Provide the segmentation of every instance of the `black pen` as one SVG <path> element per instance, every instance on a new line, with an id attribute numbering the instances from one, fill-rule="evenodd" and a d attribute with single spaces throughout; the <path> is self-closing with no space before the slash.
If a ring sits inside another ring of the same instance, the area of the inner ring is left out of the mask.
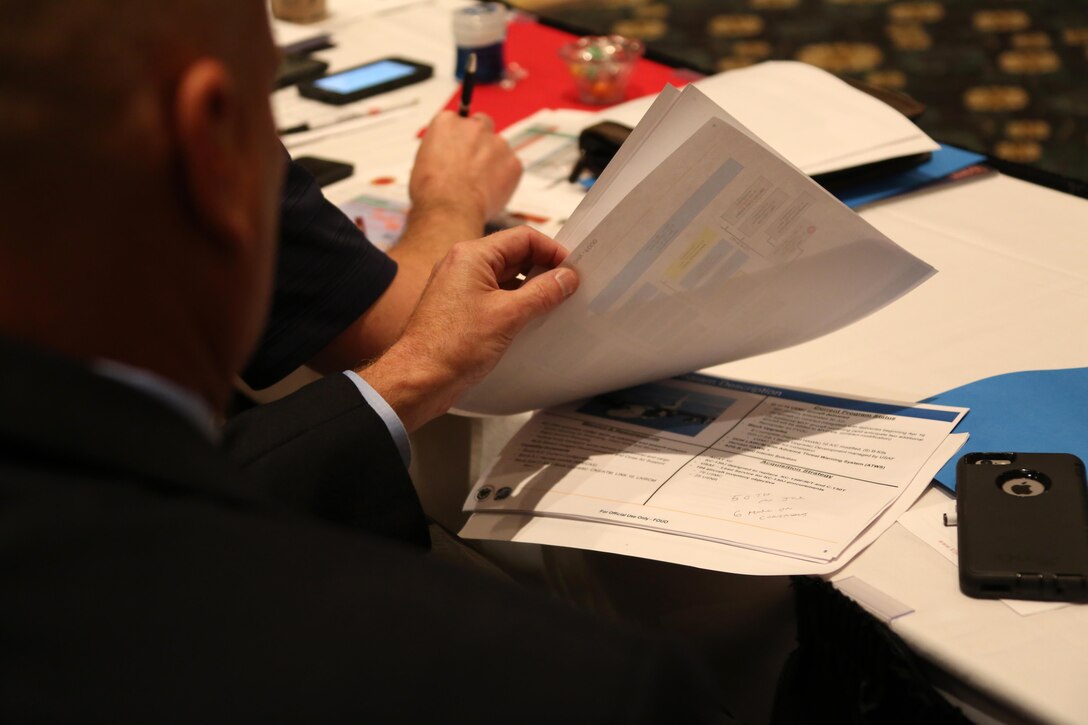
<path id="1" fill-rule="evenodd" d="M 474 87 L 474 83 L 477 65 L 477 57 L 475 52 L 468 54 L 462 87 L 460 104 L 458 114 L 466 119 L 469 115 L 470 106 Z"/>

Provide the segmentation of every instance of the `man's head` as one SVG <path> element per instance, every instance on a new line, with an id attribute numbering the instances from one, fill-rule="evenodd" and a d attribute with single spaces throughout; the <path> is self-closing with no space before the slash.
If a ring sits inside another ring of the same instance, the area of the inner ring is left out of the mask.
<path id="1" fill-rule="evenodd" d="M 188 386 L 218 405 L 227 394 L 232 374 L 244 363 L 263 325 L 274 261 L 275 224 L 283 164 L 267 102 L 276 63 L 262 0 L 0 0 L 0 155 L 6 176 L 0 210 L 0 331 L 80 358 L 106 357 L 154 370 Z"/>

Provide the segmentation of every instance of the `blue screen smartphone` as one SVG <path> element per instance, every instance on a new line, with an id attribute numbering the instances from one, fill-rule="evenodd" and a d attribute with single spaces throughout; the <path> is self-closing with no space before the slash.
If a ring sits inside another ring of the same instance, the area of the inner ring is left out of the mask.
<path id="1" fill-rule="evenodd" d="M 430 66 L 406 59 L 390 57 L 374 61 L 300 84 L 298 88 L 302 96 L 323 102 L 340 105 L 393 90 L 430 78 L 434 72 Z"/>

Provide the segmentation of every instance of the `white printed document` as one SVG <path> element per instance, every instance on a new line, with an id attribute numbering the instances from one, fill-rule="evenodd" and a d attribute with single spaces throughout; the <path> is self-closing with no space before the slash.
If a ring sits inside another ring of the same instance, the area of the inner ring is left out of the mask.
<path id="1" fill-rule="evenodd" d="M 665 533 L 655 530 L 584 520 L 525 514 L 477 513 L 470 516 L 459 534 L 465 538 L 566 547 L 644 558 L 716 571 L 763 576 L 802 575 L 827 575 L 842 568 L 889 529 L 926 489 L 941 466 L 955 455 L 967 438 L 967 434 L 954 434 L 948 437 L 894 502 L 851 543 L 839 557 L 829 562 L 814 562 L 723 544 L 719 542 Z"/>
<path id="2" fill-rule="evenodd" d="M 501 415 L 537 409 L 786 347 L 823 335 L 864 317 L 904 294 L 933 273 L 933 268 L 903 250 L 741 127 L 696 88 L 664 91 L 556 238 L 573 250 L 565 264 L 580 272 L 580 289 L 555 311 L 524 329 L 492 373 L 457 402 L 458 411 Z"/>
<path id="3" fill-rule="evenodd" d="M 744 383 L 695 374 L 626 389 L 538 413 L 514 437 L 468 497 L 464 509 L 479 514 L 524 514 L 606 523 L 695 538 L 809 562 L 828 563 L 840 556 L 925 470 L 929 476 L 944 462 L 932 460 L 966 410 L 958 408 L 865 400 Z"/>

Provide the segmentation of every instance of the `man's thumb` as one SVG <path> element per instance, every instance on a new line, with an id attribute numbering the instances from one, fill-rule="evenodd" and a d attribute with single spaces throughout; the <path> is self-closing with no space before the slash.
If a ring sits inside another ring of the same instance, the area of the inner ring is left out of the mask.
<path id="1" fill-rule="evenodd" d="M 560 267 L 537 275 L 525 282 L 515 293 L 520 298 L 520 302 L 526 309 L 527 317 L 531 319 L 552 310 L 577 290 L 579 282 L 578 275 L 572 268 Z"/>

